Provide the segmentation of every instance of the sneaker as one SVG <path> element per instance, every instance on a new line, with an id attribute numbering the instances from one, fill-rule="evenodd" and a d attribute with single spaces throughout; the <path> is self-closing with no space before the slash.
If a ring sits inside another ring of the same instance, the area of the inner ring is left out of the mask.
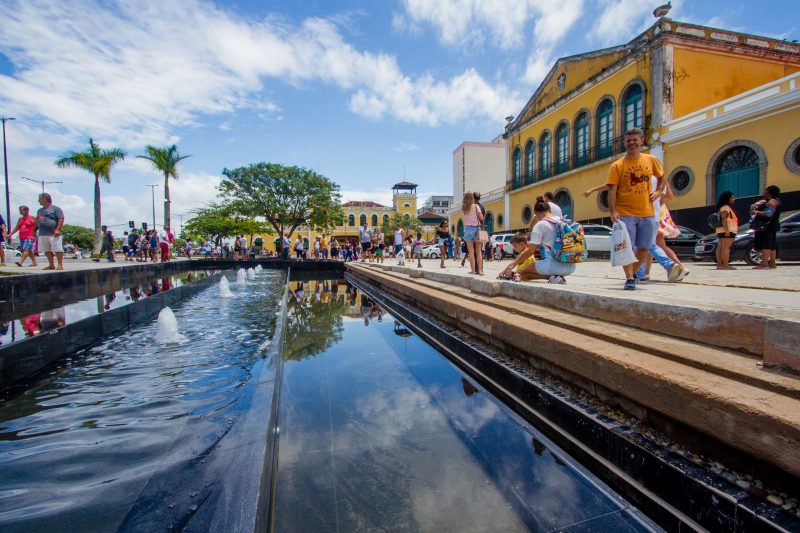
<path id="1" fill-rule="evenodd" d="M 684 277 L 683 272 L 685 270 L 683 266 L 679 263 L 675 263 L 668 269 L 668 282 L 677 282 Z"/>
<path id="2" fill-rule="evenodd" d="M 638 273 L 635 277 L 636 281 L 639 282 L 646 282 L 650 281 L 650 277 L 649 276 L 645 274 L 646 275 L 639 276 Z"/>
<path id="3" fill-rule="evenodd" d="M 549 278 L 548 283 L 553 284 L 562 284 L 564 283 L 564 279 L 562 276 L 556 275 L 551 275 Z"/>
<path id="4" fill-rule="evenodd" d="M 631 279 L 627 279 L 624 285 L 624 290 L 635 290 L 636 288 L 636 282 L 635 278 L 629 278 Z"/>
<path id="5" fill-rule="evenodd" d="M 685 277 L 689 275 L 690 271 L 688 268 L 685 267 L 684 266 L 681 274 L 678 278 L 677 280 L 678 282 L 682 281 Z M 733 267 L 730 268 L 733 269 Z"/>

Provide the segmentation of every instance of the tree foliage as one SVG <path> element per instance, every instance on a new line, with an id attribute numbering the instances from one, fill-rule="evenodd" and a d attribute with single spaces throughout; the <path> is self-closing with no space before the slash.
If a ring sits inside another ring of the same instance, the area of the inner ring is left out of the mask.
<path id="1" fill-rule="evenodd" d="M 235 202 L 213 204 L 195 211 L 193 216 L 183 225 L 183 236 L 188 238 L 201 240 L 210 239 L 217 245 L 221 244 L 222 239 L 240 235 L 271 234 L 273 230 L 271 225 L 255 219 L 245 217 L 239 214 L 241 207 Z"/>
<path id="2" fill-rule="evenodd" d="M 169 180 L 170 177 L 178 180 L 177 164 L 182 160 L 192 156 L 188 155 L 180 155 L 175 144 L 168 147 L 157 147 L 150 145 L 145 146 L 145 155 L 138 155 L 137 158 L 147 159 L 151 162 L 153 169 L 161 173 L 164 177 L 164 193 L 165 197 L 164 210 L 164 225 L 171 227 Z"/>
<path id="3" fill-rule="evenodd" d="M 64 243 L 70 242 L 79 248 L 86 249 L 92 248 L 94 239 L 94 233 L 92 229 L 81 226 L 64 224 L 62 228 L 62 236 Z"/>
<path id="4" fill-rule="evenodd" d="M 127 154 L 121 149 L 117 148 L 107 149 L 102 149 L 89 137 L 89 148 L 82 152 L 69 151 L 61 155 L 55 162 L 58 167 L 63 168 L 73 167 L 85 170 L 93 174 L 95 178 L 94 203 L 94 220 L 95 224 L 94 233 L 93 253 L 99 253 L 102 238 L 101 231 L 101 219 L 100 178 L 110 184 L 110 169 L 118 162 L 123 160 Z"/>
<path id="5" fill-rule="evenodd" d="M 342 224 L 343 214 L 340 203 L 339 186 L 323 176 L 304 168 L 263 162 L 244 167 L 223 170 L 224 179 L 218 189 L 223 196 L 230 199 L 238 214 L 247 217 L 261 217 L 269 223 L 278 235 L 291 237 L 292 233 L 299 227 L 308 227 L 317 231 L 329 231 Z"/>

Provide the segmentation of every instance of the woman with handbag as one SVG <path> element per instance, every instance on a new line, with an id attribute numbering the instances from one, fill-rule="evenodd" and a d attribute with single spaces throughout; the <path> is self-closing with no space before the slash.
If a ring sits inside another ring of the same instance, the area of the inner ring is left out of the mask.
<path id="1" fill-rule="evenodd" d="M 751 227 L 754 231 L 754 250 L 760 251 L 762 255 L 762 264 L 752 268 L 757 269 L 776 269 L 777 243 L 777 233 L 780 227 L 781 202 L 779 197 L 780 193 L 779 187 L 772 185 L 765 188 L 763 196 L 764 203 L 754 204 L 751 208 Z"/>
<path id="2" fill-rule="evenodd" d="M 481 242 L 478 234 L 481 229 L 483 218 L 483 214 L 479 207 L 475 202 L 474 194 L 468 190 L 464 195 L 462 203 L 462 211 L 464 218 L 464 241 L 466 242 L 469 261 L 471 269 L 471 274 L 484 275 L 483 271 L 482 250 Z"/>

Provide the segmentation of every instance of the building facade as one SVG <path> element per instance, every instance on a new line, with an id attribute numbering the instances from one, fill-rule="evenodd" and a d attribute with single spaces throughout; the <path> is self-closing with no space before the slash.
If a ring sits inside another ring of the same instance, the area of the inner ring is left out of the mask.
<path id="1" fill-rule="evenodd" d="M 502 214 L 510 230 L 528 226 L 536 196 L 551 191 L 564 212 L 577 220 L 598 220 L 608 216 L 607 194 L 585 197 L 582 192 L 606 181 L 610 163 L 623 155 L 622 133 L 635 126 L 646 131 L 645 150 L 661 159 L 676 197 L 669 205 L 679 224 L 682 212 L 714 204 L 720 191 L 731 190 L 739 197 L 757 196 L 766 184 L 776 184 L 784 191 L 800 191 L 800 181 L 796 171 L 800 133 L 797 127 L 800 61 L 800 44 L 685 23 L 663 18 L 625 45 L 559 59 L 516 118 L 508 124 L 504 136 L 507 140 L 507 178 L 501 199 L 489 182 L 477 189 L 485 192 L 483 202 L 496 220 Z M 455 209 L 450 221 L 456 229 L 460 220 Z"/>
<path id="2" fill-rule="evenodd" d="M 418 215 L 422 215 L 424 213 L 433 213 L 441 216 L 448 217 L 450 210 L 450 206 L 453 200 L 453 196 L 440 196 L 438 195 L 429 197 L 424 203 L 422 207 L 418 209 Z"/>

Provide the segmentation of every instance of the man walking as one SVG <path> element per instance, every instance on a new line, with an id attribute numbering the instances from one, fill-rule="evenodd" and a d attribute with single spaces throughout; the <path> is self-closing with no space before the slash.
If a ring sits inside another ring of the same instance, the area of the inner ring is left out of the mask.
<path id="1" fill-rule="evenodd" d="M 63 270 L 63 251 L 61 231 L 64 223 L 64 215 L 62 209 L 53 205 L 51 197 L 48 193 L 43 193 L 39 195 L 39 202 L 42 207 L 37 212 L 35 231 L 38 231 L 38 249 L 46 254 L 49 264 L 44 270 Z M 54 255 L 57 260 L 57 267 L 54 263 Z"/>
<path id="2" fill-rule="evenodd" d="M 641 129 L 635 128 L 625 132 L 624 139 L 626 155 L 614 162 L 610 168 L 607 184 L 609 188 L 608 200 L 611 220 L 615 222 L 621 221 L 627 229 L 631 244 L 635 251 L 637 262 L 623 266 L 626 278 L 624 290 L 636 290 L 635 272 L 655 242 L 658 228 L 658 222 L 654 215 L 653 201 L 661 197 L 666 183 L 663 170 L 657 158 L 649 154 L 642 154 L 640 150 L 644 141 L 644 135 Z M 651 193 L 651 179 L 658 179 L 657 185 Z"/>
<path id="3" fill-rule="evenodd" d="M 371 262 L 371 256 L 370 252 L 372 247 L 372 229 L 370 228 L 365 220 L 363 227 L 359 228 L 359 235 L 363 256 L 360 262 L 364 262 L 368 257 Z"/>

